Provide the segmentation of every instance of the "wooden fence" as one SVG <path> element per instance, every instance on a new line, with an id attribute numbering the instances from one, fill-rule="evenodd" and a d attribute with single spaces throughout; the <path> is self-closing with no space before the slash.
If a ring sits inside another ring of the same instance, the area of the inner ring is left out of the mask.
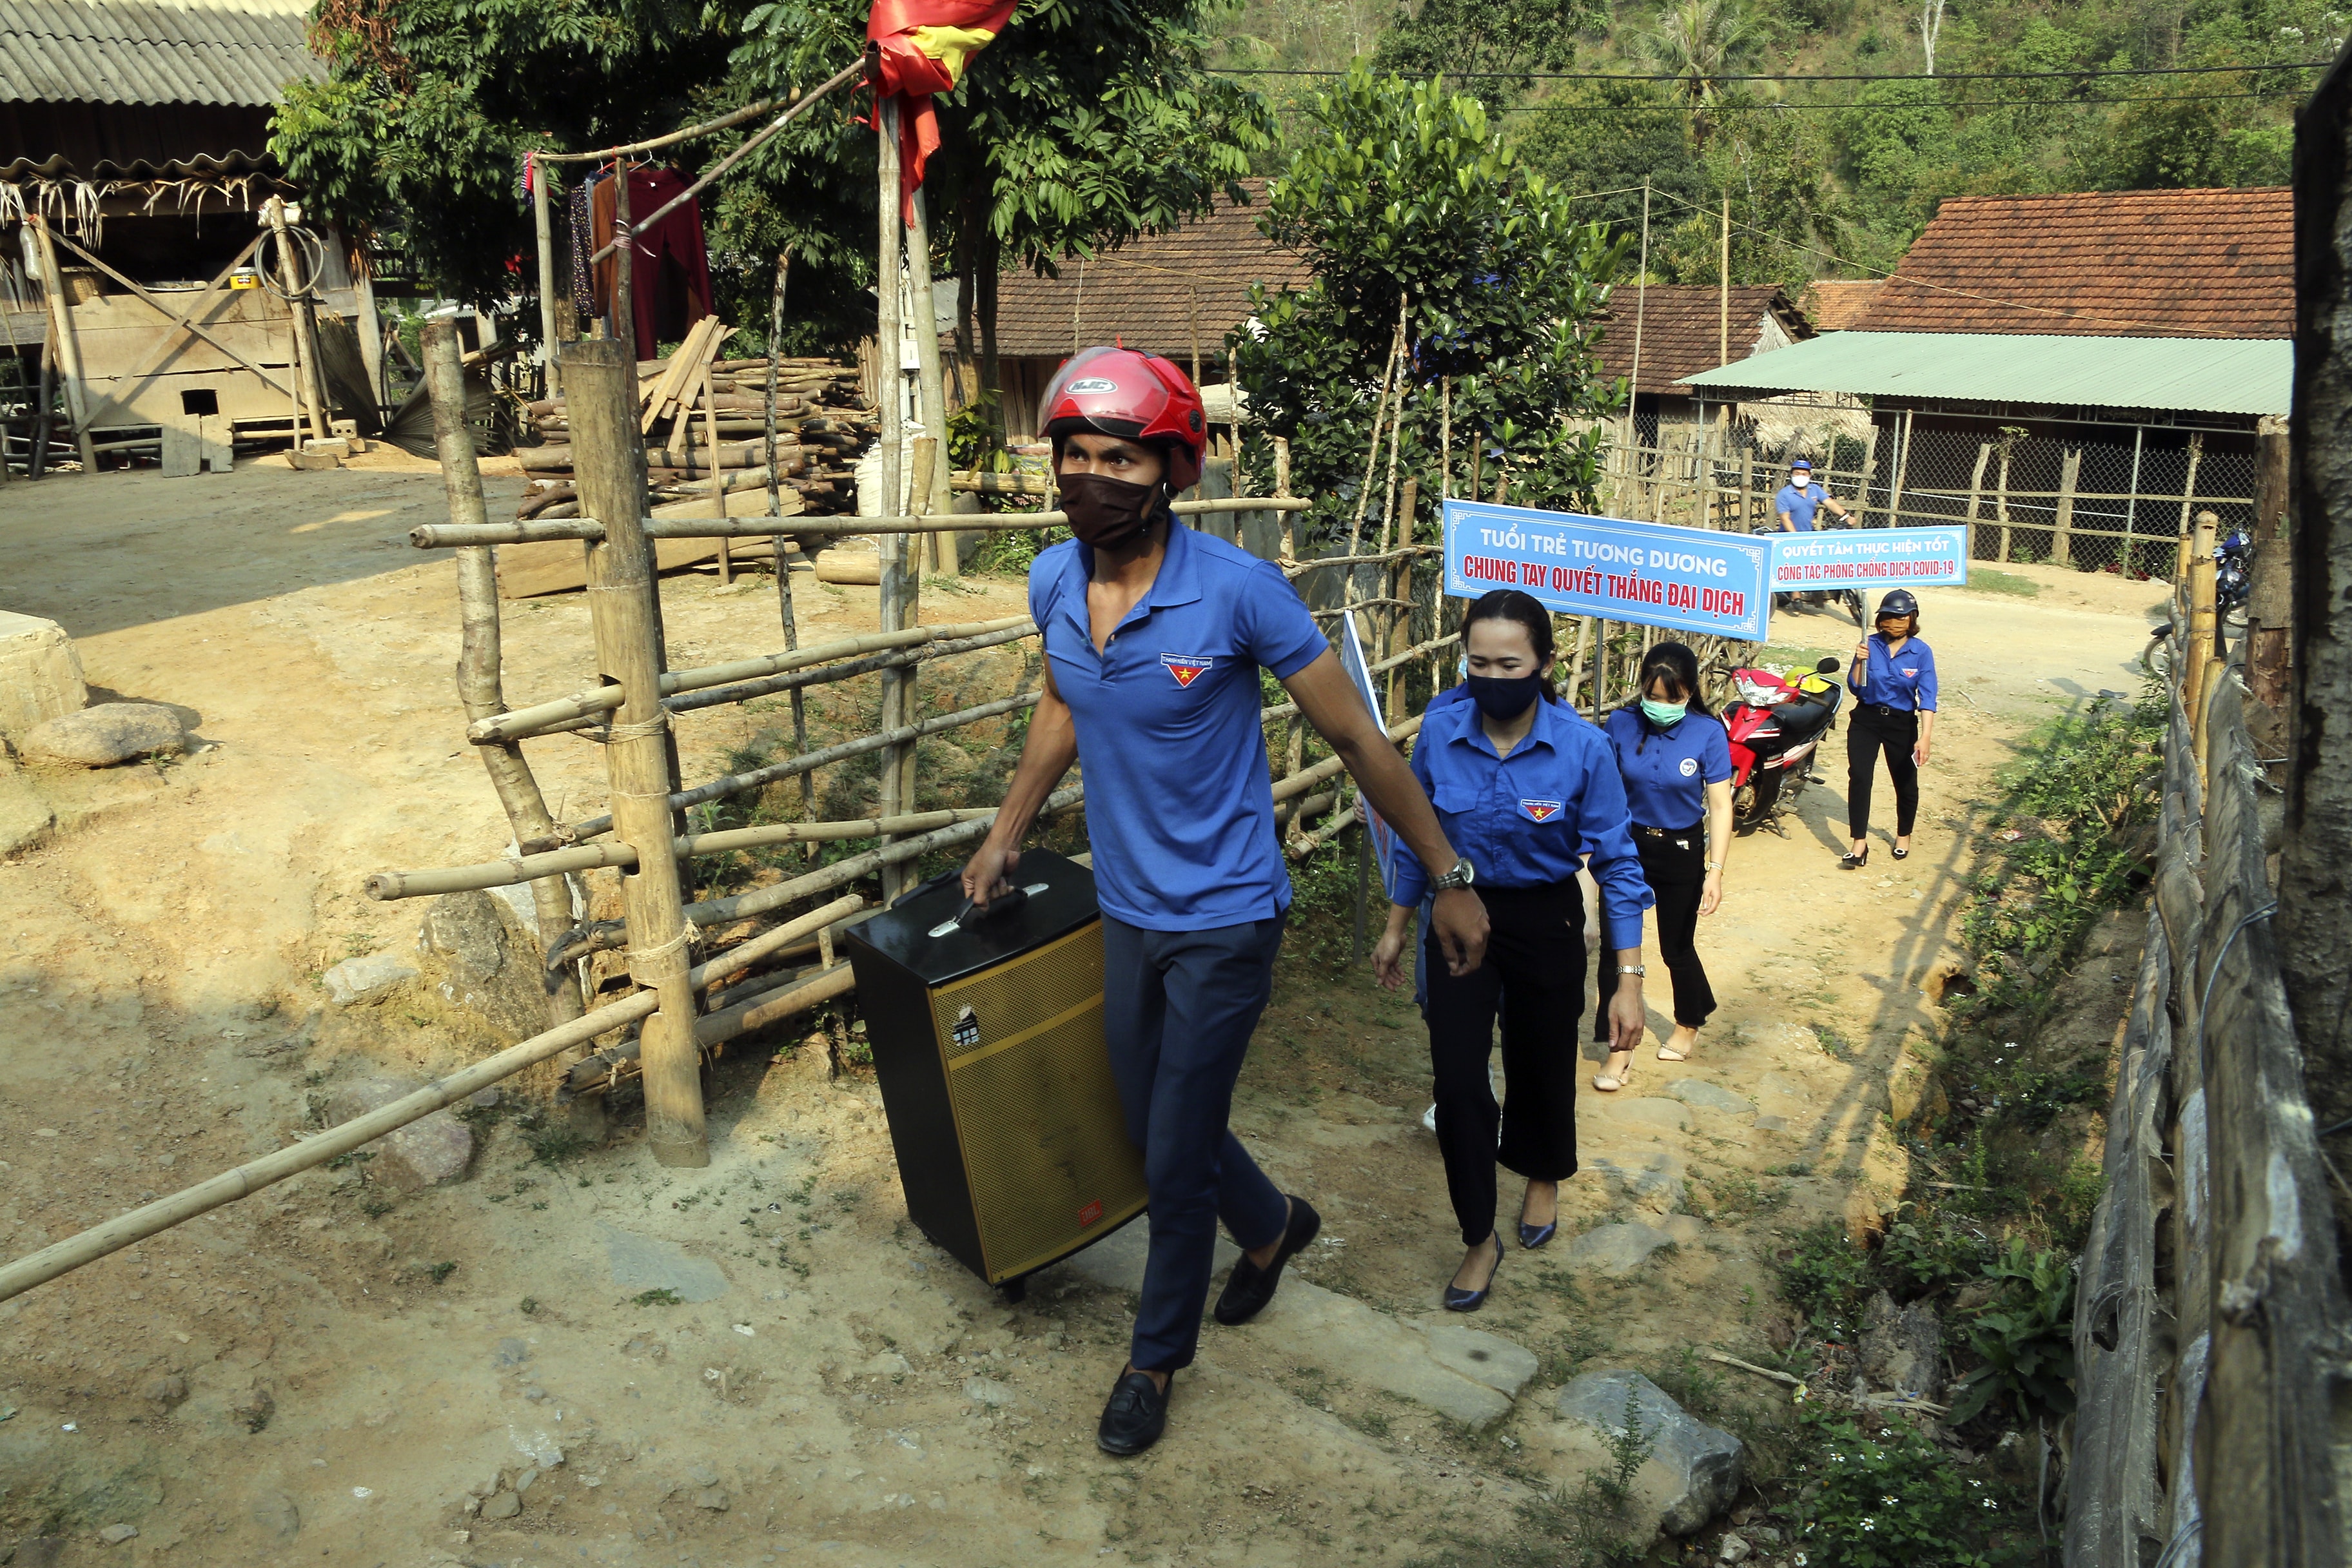
<path id="1" fill-rule="evenodd" d="M 2105 1152 L 2102 1194 L 2081 1267 L 2074 1336 L 2080 1378 L 2063 1547 L 2068 1568 L 2185 1568 L 2193 1564 L 2343 1564 L 2346 1561 L 2345 1409 L 2352 1342 L 2326 1163 L 2305 1093 L 2303 1063 L 2270 920 L 2278 906 L 2267 867 L 2262 791 L 2268 788 L 2245 722 L 2242 653 L 2216 658 L 2210 561 L 2191 569 L 2191 615 L 2181 617 L 2164 769 L 2154 903 L 2121 1052 Z"/>

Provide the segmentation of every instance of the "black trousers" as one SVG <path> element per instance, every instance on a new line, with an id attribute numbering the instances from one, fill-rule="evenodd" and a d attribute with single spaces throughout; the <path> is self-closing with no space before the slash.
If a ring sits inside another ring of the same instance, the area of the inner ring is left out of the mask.
<path id="1" fill-rule="evenodd" d="M 1913 753 L 1918 731 L 1916 712 L 1865 703 L 1854 709 L 1849 728 L 1849 782 L 1848 794 L 1850 838 L 1863 840 L 1868 830 L 1877 757 L 1883 748 L 1896 799 L 1896 835 L 1907 836 L 1914 830 L 1918 801 L 1917 769 Z"/>
<path id="2" fill-rule="evenodd" d="M 1575 1080 L 1579 1064 L 1573 1026 L 1581 1008 L 1585 965 L 1582 900 L 1576 881 L 1528 889 L 1478 889 L 1491 924 L 1482 967 L 1458 979 L 1449 974 L 1433 936 L 1427 936 L 1428 1020 L 1439 1140 L 1449 1191 L 1465 1246 L 1478 1244 L 1496 1230 L 1497 1163 L 1529 1179 L 1560 1181 L 1575 1173 Z M 1507 1103 L 1496 1106 L 1486 1068 L 1499 1009 Z"/>
<path id="3" fill-rule="evenodd" d="M 1718 1005 L 1696 947 L 1696 931 L 1705 879 L 1706 830 L 1704 820 L 1693 828 L 1659 837 L 1637 824 L 1633 836 L 1654 900 L 1660 956 L 1672 979 L 1674 1016 L 1678 1026 L 1702 1028 Z M 1611 929 L 1603 911 L 1599 994 L 1593 1022 L 1593 1038 L 1601 1043 L 1611 1040 L 1608 1013 L 1617 985 L 1613 955 L 1618 949 L 1640 944 L 1639 927 L 1621 940 Z"/>

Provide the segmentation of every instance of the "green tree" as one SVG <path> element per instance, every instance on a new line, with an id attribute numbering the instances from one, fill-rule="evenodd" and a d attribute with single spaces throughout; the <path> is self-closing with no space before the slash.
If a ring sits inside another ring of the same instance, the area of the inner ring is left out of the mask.
<path id="1" fill-rule="evenodd" d="M 1294 486 L 1319 500 L 1305 532 L 1344 537 L 1362 479 L 1381 368 L 1403 306 L 1408 355 L 1401 459 L 1405 471 L 1428 475 L 1437 467 L 1443 382 L 1450 377 L 1457 461 L 1478 441 L 1511 469 L 1517 496 L 1538 504 L 1590 506 L 1598 472 L 1598 419 L 1622 404 L 1622 385 L 1599 380 L 1597 321 L 1623 247 L 1597 223 L 1579 223 L 1564 193 L 1520 163 L 1475 98 L 1358 68 L 1322 97 L 1260 224 L 1270 237 L 1306 257 L 1316 275 L 1307 289 L 1255 293 L 1254 323 L 1228 337 L 1238 374 L 1263 421 L 1252 437 L 1254 467 L 1265 472 L 1267 437 L 1289 439 Z"/>
<path id="2" fill-rule="evenodd" d="M 1525 90 L 1528 71 L 1564 69 L 1575 61 L 1579 33 L 1607 19 L 1607 6 L 1599 0 L 1421 0 L 1418 5 L 1400 4 L 1392 22 L 1382 31 L 1371 62 L 1374 70 L 1405 76 L 1517 77 L 1517 89 Z"/>

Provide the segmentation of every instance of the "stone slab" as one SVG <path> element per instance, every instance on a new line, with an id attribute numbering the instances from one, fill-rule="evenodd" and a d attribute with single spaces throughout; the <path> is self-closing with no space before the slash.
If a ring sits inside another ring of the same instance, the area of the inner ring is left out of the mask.
<path id="1" fill-rule="evenodd" d="M 5 759 L 0 757 L 0 857 L 33 843 L 55 823 L 54 811 L 29 777 Z"/>
<path id="2" fill-rule="evenodd" d="M 346 960 L 327 970 L 320 979 L 336 1006 L 347 1006 L 381 995 L 416 976 L 418 971 L 387 952 Z"/>
<path id="3" fill-rule="evenodd" d="M 1626 1125 L 1642 1127 L 1665 1132 L 1679 1132 L 1684 1130 L 1688 1113 L 1685 1105 L 1675 1100 L 1661 1098 L 1639 1098 L 1628 1100 L 1613 1100 L 1606 1103 L 1601 1113 L 1606 1120 Z"/>
<path id="4" fill-rule="evenodd" d="M 450 1111 L 443 1109 L 403 1126 L 369 1147 L 381 1151 L 385 1162 L 377 1173 L 408 1185 L 436 1185 L 456 1181 L 465 1174 L 473 1153 L 472 1131 Z M 328 1096 L 336 1120 L 346 1121 L 367 1115 L 413 1093 L 423 1085 L 385 1079 L 363 1079 L 335 1085 Z"/>
<path id="5" fill-rule="evenodd" d="M 1149 1216 L 1139 1215 L 1119 1230 L 1066 1260 L 1060 1267 L 1066 1267 L 1097 1285 L 1132 1294 L 1140 1293 L 1149 1247 Z M 1237 1246 L 1221 1231 L 1216 1237 L 1213 1264 L 1213 1276 L 1221 1289 L 1223 1278 L 1241 1254 Z M 1286 1274 L 1282 1289 L 1287 1289 L 1291 1279 Z"/>
<path id="6" fill-rule="evenodd" d="M 1690 1106 L 1735 1115 L 1754 1113 L 1756 1106 L 1741 1095 L 1703 1079 L 1685 1078 L 1667 1085 L 1667 1093 Z"/>
<path id="7" fill-rule="evenodd" d="M 23 732 L 19 744 L 26 758 L 36 762 L 94 768 L 113 765 L 156 754 L 178 754 L 187 750 L 187 731 L 175 710 L 155 703 L 117 702 L 102 704 L 43 721 Z"/>
<path id="8" fill-rule="evenodd" d="M 716 1262 L 689 1255 L 675 1244 L 608 1226 L 603 1232 L 613 1283 L 625 1293 L 634 1295 L 655 1289 L 668 1289 L 683 1302 L 695 1303 L 717 1300 L 730 1289 L 730 1281 Z"/>
<path id="9" fill-rule="evenodd" d="M 1570 1267 L 1612 1276 L 1625 1276 L 1639 1268 L 1655 1250 L 1669 1244 L 1674 1238 L 1664 1229 L 1636 1221 L 1594 1227 L 1568 1241 L 1563 1255 Z"/>
<path id="10" fill-rule="evenodd" d="M 47 721 L 80 710 L 87 705 L 88 694 L 77 650 L 61 626 L 52 620 L 0 610 L 0 735 L 16 736 Z"/>
<path id="11" fill-rule="evenodd" d="M 1562 1389 L 1556 1406 L 1559 1420 L 1584 1426 L 1603 1437 L 1624 1433 L 1628 1409 L 1652 1450 L 1635 1479 L 1635 1490 L 1658 1510 L 1659 1528 L 1671 1536 L 1694 1534 L 1731 1503 L 1744 1478 L 1745 1447 L 1736 1436 L 1695 1419 L 1645 1376 L 1627 1370 L 1585 1372 Z"/>

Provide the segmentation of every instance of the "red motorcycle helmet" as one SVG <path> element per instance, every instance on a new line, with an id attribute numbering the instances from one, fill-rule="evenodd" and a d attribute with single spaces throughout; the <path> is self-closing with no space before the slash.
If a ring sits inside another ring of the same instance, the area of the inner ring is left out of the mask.
<path id="1" fill-rule="evenodd" d="M 1093 433 L 1160 445 L 1166 455 L 1167 486 L 1178 493 L 1199 483 L 1207 438 L 1203 402 L 1185 373 L 1168 359 L 1118 347 L 1098 346 L 1084 350 L 1061 365 L 1041 399 L 1045 436 L 1057 438 L 1078 433 Z"/>

